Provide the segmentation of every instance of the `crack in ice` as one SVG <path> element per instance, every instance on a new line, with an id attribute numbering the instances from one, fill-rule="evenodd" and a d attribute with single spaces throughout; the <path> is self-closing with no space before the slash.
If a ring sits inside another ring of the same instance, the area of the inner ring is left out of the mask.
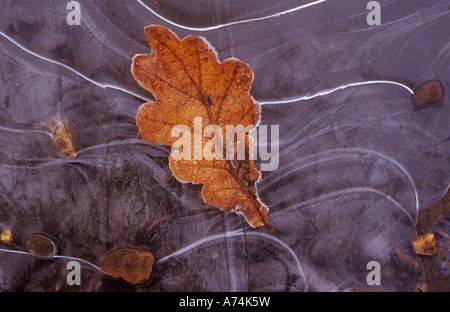
<path id="1" fill-rule="evenodd" d="M 419 210 L 419 198 L 417 189 L 414 180 L 408 170 L 399 162 L 393 158 L 380 152 L 368 149 L 362 148 L 337 148 L 313 154 L 298 160 L 298 162 L 307 164 L 299 167 L 297 165 L 294 169 L 287 172 L 282 175 L 278 175 L 276 179 L 280 179 L 290 174 L 296 170 L 300 168 L 307 167 L 322 162 L 336 159 L 343 156 L 340 154 L 333 156 L 324 158 L 321 156 L 327 156 L 334 153 L 361 152 L 372 154 L 376 155 L 384 159 L 398 167 L 406 176 L 410 182 L 414 193 L 415 201 L 416 218 L 415 223 L 417 220 L 417 214 Z M 320 157 L 318 160 L 308 163 L 309 160 L 318 156 Z M 267 185 L 261 188 L 261 191 L 265 189 L 274 183 L 273 181 Z"/>
<path id="2" fill-rule="evenodd" d="M 370 187 L 355 187 L 336 191 L 302 202 L 274 213 L 267 217 L 271 220 L 279 216 L 284 215 L 287 211 L 295 210 L 303 206 L 307 206 L 307 205 L 327 199 L 346 194 L 349 194 L 359 192 L 369 192 L 377 194 L 383 197 L 394 204 L 397 207 L 406 215 L 407 215 L 412 224 L 415 224 L 415 222 L 411 216 L 403 206 L 389 195 L 384 192 L 378 190 Z"/>
<path id="3" fill-rule="evenodd" d="M 273 241 L 277 243 L 287 250 L 291 255 L 296 263 L 299 273 L 304 281 L 305 281 L 306 287 L 305 291 L 307 291 L 308 287 L 306 280 L 300 261 L 292 248 L 287 244 L 281 240 L 272 235 L 267 234 L 258 232 L 245 232 L 242 230 L 237 230 L 209 236 L 194 242 L 158 260 L 155 264 L 160 264 L 168 260 L 173 257 L 176 257 L 189 251 L 201 246 L 206 243 L 219 239 L 234 237 L 243 236 L 259 236 Z"/>
<path id="4" fill-rule="evenodd" d="M 191 27 L 175 23 L 169 19 L 159 14 L 140 0 L 137 0 L 141 5 L 159 18 L 168 23 L 172 25 L 183 29 L 195 31 L 207 31 L 214 30 L 230 26 L 247 23 L 265 20 L 278 17 L 283 15 L 301 10 L 311 6 L 312 6 L 328 1 L 326 0 L 320 0 L 309 3 L 290 9 L 280 12 L 265 16 L 261 17 L 248 19 L 226 23 L 212 26 L 204 27 Z"/>
<path id="5" fill-rule="evenodd" d="M 13 39 L 6 34 L 2 31 L 0 31 L 0 35 L 1 35 L 15 45 L 24 51 L 36 57 L 56 65 L 61 66 L 81 77 L 91 83 L 95 85 L 104 89 L 113 89 L 124 92 L 128 94 L 132 95 L 148 102 L 153 102 L 153 100 L 142 96 L 119 86 L 107 83 L 101 83 L 85 75 L 73 68 L 61 62 L 56 61 L 52 59 L 39 54 L 27 48 L 17 41 Z"/>
<path id="6" fill-rule="evenodd" d="M 63 259 L 68 260 L 81 262 L 86 264 L 94 268 L 99 271 L 100 271 L 100 268 L 96 265 L 84 259 L 80 258 L 67 256 L 59 255 L 54 255 L 49 259 Z M 0 247 L 0 252 L 3 252 L 15 254 L 26 255 L 32 257 L 34 256 L 29 253 L 24 251 L 12 250 L 1 248 Z"/>
<path id="7" fill-rule="evenodd" d="M 409 87 L 401 83 L 393 81 L 385 80 L 373 80 L 371 81 L 357 82 L 339 86 L 332 89 L 327 89 L 311 95 L 307 95 L 290 99 L 270 101 L 259 101 L 258 103 L 261 105 L 266 105 L 285 104 L 312 99 L 318 97 L 328 95 L 337 91 L 346 89 L 346 88 L 365 85 L 378 84 L 389 84 L 396 85 L 402 87 L 407 90 L 412 94 L 415 92 Z"/>
<path id="8" fill-rule="evenodd" d="M 33 129 L 16 129 L 0 126 L 0 130 L 2 130 L 14 133 L 35 133 L 44 134 L 49 136 L 53 138 L 53 135 L 50 133 L 45 131 Z"/>

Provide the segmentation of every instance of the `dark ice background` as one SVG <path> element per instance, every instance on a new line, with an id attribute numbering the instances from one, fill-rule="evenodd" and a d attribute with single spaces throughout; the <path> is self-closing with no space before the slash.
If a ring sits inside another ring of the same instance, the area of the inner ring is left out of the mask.
<path id="1" fill-rule="evenodd" d="M 450 179 L 450 106 L 448 94 L 441 104 L 419 109 L 412 104 L 411 90 L 428 79 L 439 79 L 446 90 L 450 89 L 449 1 L 381 0 L 381 26 L 369 26 L 366 22 L 368 0 L 325 1 L 278 16 L 269 16 L 303 6 L 307 1 L 237 0 L 81 1 L 81 26 L 69 26 L 66 21 L 68 1 L 2 0 L 0 4 L 0 91 L 0 227 L 13 229 L 17 250 L 24 250 L 26 237 L 35 232 L 48 235 L 58 243 L 60 255 L 84 259 L 96 265 L 102 255 L 119 247 L 145 248 L 154 252 L 156 260 L 151 280 L 143 286 L 133 287 L 122 281 L 102 275 L 92 266 L 82 263 L 82 286 L 67 286 L 66 279 L 68 259 L 38 260 L 26 255 L 0 251 L 0 289 L 8 291 L 297 291 L 321 291 L 366 289 L 367 263 L 375 259 L 382 265 L 382 283 L 377 289 L 391 291 L 412 291 L 422 284 L 423 275 L 419 260 L 410 247 L 418 209 L 431 205 L 445 192 Z M 249 64 L 255 74 L 250 95 L 263 104 L 261 125 L 280 125 L 280 167 L 274 172 L 264 172 L 258 187 L 261 200 L 270 208 L 269 220 L 277 231 L 270 235 L 266 228 L 251 229 L 241 216 L 224 212 L 201 201 L 201 185 L 183 184 L 172 176 L 167 160 L 170 148 L 147 143 L 138 137 L 134 117 L 145 98 L 152 99 L 152 95 L 137 84 L 130 72 L 132 56 L 150 52 L 144 36 L 144 25 L 163 24 L 182 38 L 188 35 L 204 36 L 216 49 L 220 60 L 235 57 Z M 71 120 L 78 131 L 77 158 L 63 157 L 54 142 L 51 131 L 43 123 L 58 115 Z M 313 96 L 340 87 L 346 87 L 320 96 Z"/>

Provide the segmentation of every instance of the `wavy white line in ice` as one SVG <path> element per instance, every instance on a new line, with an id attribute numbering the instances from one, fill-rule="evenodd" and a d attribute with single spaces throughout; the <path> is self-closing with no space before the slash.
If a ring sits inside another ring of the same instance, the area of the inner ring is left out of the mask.
<path id="1" fill-rule="evenodd" d="M 100 271 L 100 268 L 94 264 L 84 259 L 80 258 L 73 257 L 67 256 L 57 255 L 55 255 L 51 258 L 59 259 L 63 259 L 72 261 L 76 261 L 84 263 Z M 4 252 L 8 253 L 25 255 L 33 257 L 32 256 L 30 253 L 22 251 L 12 250 L 0 248 L 0 252 Z"/>
<path id="2" fill-rule="evenodd" d="M 405 208 L 399 203 L 389 195 L 383 192 L 373 188 L 369 187 L 353 187 L 355 188 L 350 188 L 336 191 L 302 202 L 279 211 L 272 214 L 268 216 L 269 221 L 280 215 L 282 215 L 288 211 L 297 209 L 298 208 L 304 206 L 330 198 L 331 198 L 345 194 L 348 194 L 360 192 L 369 192 L 377 194 L 383 197 L 394 204 L 397 207 L 406 215 L 407 215 L 412 224 L 416 224 L 412 218 Z"/>
<path id="3" fill-rule="evenodd" d="M 172 25 L 183 29 L 195 31 L 207 31 L 214 30 L 234 25 L 247 23 L 264 20 L 281 16 L 290 13 L 304 9 L 308 7 L 316 5 L 328 1 L 326 0 L 320 0 L 305 4 L 291 9 L 276 13 L 266 16 L 237 21 L 206 27 L 191 27 L 179 24 L 172 21 L 159 14 L 151 8 L 145 4 L 142 0 L 137 0 L 140 4 L 148 10 L 159 18 Z"/>
<path id="4" fill-rule="evenodd" d="M 295 170 L 297 170 L 300 168 L 308 167 L 320 162 L 335 160 L 342 155 L 338 153 L 357 152 L 362 152 L 376 155 L 392 163 L 396 166 L 403 172 L 410 182 L 412 188 L 414 192 L 416 213 L 417 214 L 419 210 L 419 198 L 417 189 L 414 180 L 408 170 L 399 162 L 393 158 L 387 155 L 370 149 L 360 148 L 338 148 L 329 150 L 310 155 L 296 161 L 305 164 L 300 166 L 296 165 Z M 278 175 L 277 178 L 280 179 L 285 176 L 291 173 L 289 170 L 288 172 L 282 175 Z M 309 162 L 311 158 L 315 158 L 318 157 L 318 160 Z M 335 156 L 328 157 L 328 155 L 336 153 L 338 154 Z M 271 183 L 264 186 L 262 189 L 269 187 Z"/>
<path id="5" fill-rule="evenodd" d="M 203 244 L 219 239 L 242 236 L 258 236 L 266 238 L 273 241 L 277 243 L 287 250 L 291 255 L 295 261 L 299 272 L 306 284 L 306 278 L 303 272 L 302 267 L 299 260 L 297 256 L 290 246 L 281 240 L 272 235 L 267 234 L 258 232 L 244 232 L 241 230 L 237 230 L 224 233 L 214 235 L 206 237 L 195 242 L 158 260 L 156 264 L 162 263 L 173 257 L 175 257 L 187 252 L 200 246 Z M 307 283 L 305 291 L 307 291 Z"/>
<path id="6" fill-rule="evenodd" d="M 300 101 L 307 100 L 317 97 L 328 95 L 337 91 L 352 87 L 364 85 L 379 84 L 390 84 L 399 86 L 404 88 L 414 95 L 414 91 L 409 87 L 401 83 L 393 81 L 381 80 L 374 80 L 372 81 L 368 81 L 352 83 L 336 87 L 336 88 L 326 90 L 310 95 L 303 96 L 295 98 L 283 100 L 267 101 L 259 101 L 258 103 L 262 105 L 286 104 Z"/>
<path id="7" fill-rule="evenodd" d="M 392 163 L 398 167 L 409 180 L 414 193 L 415 207 L 415 220 L 412 222 L 415 226 L 417 221 L 417 216 L 419 209 L 419 198 L 417 189 L 414 181 L 411 175 L 407 169 L 403 165 L 393 158 L 389 156 L 379 152 L 373 150 L 362 148 L 338 148 L 314 154 L 298 160 L 300 163 L 306 162 L 306 164 L 302 166 L 296 166 L 295 170 L 296 169 L 306 167 L 325 161 L 336 159 L 336 157 L 340 157 L 340 155 L 329 157 L 322 157 L 335 152 L 339 153 L 352 152 L 363 152 L 376 155 Z M 311 163 L 307 162 L 312 158 L 320 156 L 318 160 Z M 291 172 L 290 171 L 282 176 L 278 176 L 278 180 Z M 391 197 L 385 193 L 385 196 L 389 201 Z M 266 184 L 263 189 L 271 186 Z M 373 192 L 378 193 L 375 189 Z M 402 206 L 400 207 L 404 210 Z"/>
<path id="8" fill-rule="evenodd" d="M 100 271 L 100 267 L 84 259 L 80 258 L 72 257 L 68 256 L 54 255 L 53 258 L 62 259 L 73 261 L 76 261 L 84 263 L 94 268 L 99 271 Z"/>
<path id="9" fill-rule="evenodd" d="M 418 213 L 419 209 L 419 198 L 417 189 L 414 180 L 408 170 L 399 162 L 393 158 L 387 155 L 373 150 L 362 148 L 336 148 L 338 149 L 333 149 L 333 151 L 342 152 L 351 151 L 356 152 L 360 151 L 369 153 L 370 154 L 374 154 L 380 157 L 385 159 L 394 164 L 406 175 L 410 182 L 413 189 L 415 198 L 416 214 Z M 417 222 L 417 217 L 416 220 Z"/>
<path id="10" fill-rule="evenodd" d="M 107 83 L 101 83 L 90 78 L 78 71 L 62 63 L 46 57 L 39 54 L 27 48 L 1 31 L 0 30 L 0 34 L 5 38 L 18 47 L 28 53 L 36 57 L 49 62 L 63 67 L 83 78 L 88 81 L 104 89 L 108 88 L 118 90 L 129 94 L 139 98 L 148 102 L 153 102 L 154 100 L 149 99 L 142 96 L 126 89 L 122 88 L 122 87 Z"/>
<path id="11" fill-rule="evenodd" d="M 164 153 L 170 152 L 170 150 L 165 149 L 164 146 L 160 145 L 153 144 L 153 145 L 147 141 L 140 139 L 129 139 L 125 141 L 121 140 L 118 140 L 106 143 L 97 144 L 92 146 L 87 147 L 76 152 L 76 156 L 78 156 L 86 152 L 100 148 L 107 148 L 115 146 L 126 145 L 130 144 L 131 145 L 142 145 L 146 146 L 151 147 L 160 151 Z"/>
<path id="12" fill-rule="evenodd" d="M 53 136 L 51 133 L 44 131 L 33 129 L 16 129 L 0 126 L 0 130 L 2 130 L 15 133 L 38 133 L 47 135 L 53 138 Z"/>
<path id="13" fill-rule="evenodd" d="M 16 254 L 27 255 L 31 255 L 28 253 L 23 251 L 19 251 L 6 249 L 0 248 L 0 251 L 3 252 Z"/>

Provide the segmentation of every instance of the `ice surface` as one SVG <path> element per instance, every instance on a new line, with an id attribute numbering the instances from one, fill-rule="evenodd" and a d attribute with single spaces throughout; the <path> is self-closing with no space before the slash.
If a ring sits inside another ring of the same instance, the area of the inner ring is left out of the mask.
<path id="1" fill-rule="evenodd" d="M 434 233 L 436 240 L 436 246 L 438 251 L 437 256 L 435 261 L 435 265 L 436 271 L 439 275 L 444 276 L 448 275 L 450 272 L 450 221 L 446 220 L 435 225 L 432 230 Z"/>
<path id="2" fill-rule="evenodd" d="M 341 291 L 366 286 L 367 262 L 374 260 L 382 265 L 382 291 L 412 291 L 420 285 L 423 275 L 417 258 L 411 248 L 417 210 L 431 204 L 443 194 L 450 180 L 450 110 L 448 96 L 450 85 L 449 13 L 447 1 L 382 0 L 382 26 L 368 26 L 366 22 L 366 3 L 359 1 L 240 1 L 236 0 L 96 1 L 81 0 L 81 26 L 67 25 L 66 1 L 2 0 L 0 6 L 0 74 L 0 225 L 13 228 L 18 250 L 29 235 L 37 231 L 51 236 L 58 242 L 61 255 L 81 258 L 96 264 L 102 255 L 118 247 L 150 248 L 155 254 L 156 261 L 150 282 L 138 289 L 166 291 L 298 291 Z M 215 47 L 221 61 L 233 57 L 248 63 L 254 72 L 251 95 L 262 104 L 261 125 L 280 125 L 280 167 L 272 172 L 264 172 L 258 187 L 261 200 L 270 208 L 269 219 L 276 231 L 269 235 L 266 228 L 252 229 L 240 215 L 228 214 L 201 201 L 200 185 L 181 183 L 173 177 L 166 160 L 171 148 L 151 144 L 140 139 L 134 119 L 140 105 L 153 97 L 133 80 L 130 69 L 132 56 L 150 52 L 142 29 L 149 24 L 162 24 L 182 38 L 189 34 L 203 36 Z M 65 283 L 65 259 L 43 263 L 20 254 L 11 254 L 1 251 L 0 256 L 0 285 L 3 290 L 41 290 L 70 289 Z M 61 157 L 50 130 L 41 124 L 58 114 L 74 122 L 78 132 L 78 151 L 75 159 Z M 439 79 L 448 93 L 442 104 L 419 109 L 411 104 L 411 90 L 427 79 Z M 83 265 L 83 281 L 78 290 L 128 289 L 128 285 L 101 276 L 93 267 Z"/>

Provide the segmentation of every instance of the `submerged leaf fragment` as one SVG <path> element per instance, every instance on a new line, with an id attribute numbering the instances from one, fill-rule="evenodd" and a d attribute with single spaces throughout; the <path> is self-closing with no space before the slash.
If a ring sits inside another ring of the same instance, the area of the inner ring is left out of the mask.
<path id="1" fill-rule="evenodd" d="M 12 229 L 9 229 L 11 228 L 3 230 L 0 234 L 0 241 L 3 245 L 10 246 L 10 247 L 14 246 L 14 243 Z"/>
<path id="2" fill-rule="evenodd" d="M 414 92 L 414 98 L 419 104 L 424 105 L 429 105 L 441 102 L 443 101 L 445 95 L 444 88 L 441 82 L 437 80 L 428 80 L 423 83 L 416 88 Z"/>
<path id="3" fill-rule="evenodd" d="M 149 251 L 140 249 L 122 248 L 107 254 L 100 259 L 100 271 L 110 276 L 123 279 L 129 283 L 135 285 L 143 284 L 149 280 L 152 271 L 154 260 L 154 255 Z"/>
<path id="4" fill-rule="evenodd" d="M 260 105 L 254 101 L 249 92 L 253 77 L 252 71 L 247 64 L 236 59 L 229 59 L 220 63 L 213 48 L 200 37 L 188 36 L 182 40 L 165 27 L 156 25 L 145 27 L 145 33 L 152 51 L 150 55 L 138 55 L 133 58 L 132 72 L 136 80 L 156 97 L 157 103 L 147 103 L 140 107 L 136 119 L 140 136 L 151 143 L 173 146 L 180 137 L 172 135 L 172 129 L 181 125 L 191 134 L 184 145 L 179 146 L 180 151 L 191 157 L 179 158 L 173 151 L 169 158 L 169 164 L 172 171 L 179 180 L 203 184 L 202 198 L 208 203 L 215 205 L 227 212 L 236 212 L 242 214 L 253 228 L 265 225 L 272 229 L 266 218 L 268 209 L 258 198 L 256 184 L 260 176 L 251 156 L 251 138 L 247 132 L 237 140 L 233 132 L 230 136 L 227 127 L 255 127 L 260 120 Z M 236 153 L 227 154 L 227 146 L 246 146 L 245 159 L 236 159 Z M 217 144 L 211 146 L 212 135 L 207 137 L 208 126 L 216 126 L 214 139 Z M 206 157 L 207 153 L 214 154 L 214 157 Z M 219 134 L 228 134 L 220 138 Z"/>
<path id="5" fill-rule="evenodd" d="M 55 242 L 51 239 L 43 235 L 39 234 L 33 234 L 26 240 L 26 245 L 29 253 L 33 256 L 43 259 L 47 259 L 52 258 L 56 254 L 57 250 L 57 246 Z"/>
<path id="6" fill-rule="evenodd" d="M 65 156 L 72 158 L 76 156 L 77 142 L 78 137 L 77 134 L 77 130 L 73 122 L 72 122 L 67 118 L 60 115 L 54 115 L 50 121 L 42 123 L 42 125 L 47 127 L 52 133 L 54 141 L 61 153 Z"/>
<path id="7" fill-rule="evenodd" d="M 416 235 L 413 240 L 412 242 L 412 246 L 416 254 L 432 256 L 432 255 L 436 254 L 437 250 L 435 246 L 435 238 L 433 234 L 429 233 L 422 235 Z"/>

